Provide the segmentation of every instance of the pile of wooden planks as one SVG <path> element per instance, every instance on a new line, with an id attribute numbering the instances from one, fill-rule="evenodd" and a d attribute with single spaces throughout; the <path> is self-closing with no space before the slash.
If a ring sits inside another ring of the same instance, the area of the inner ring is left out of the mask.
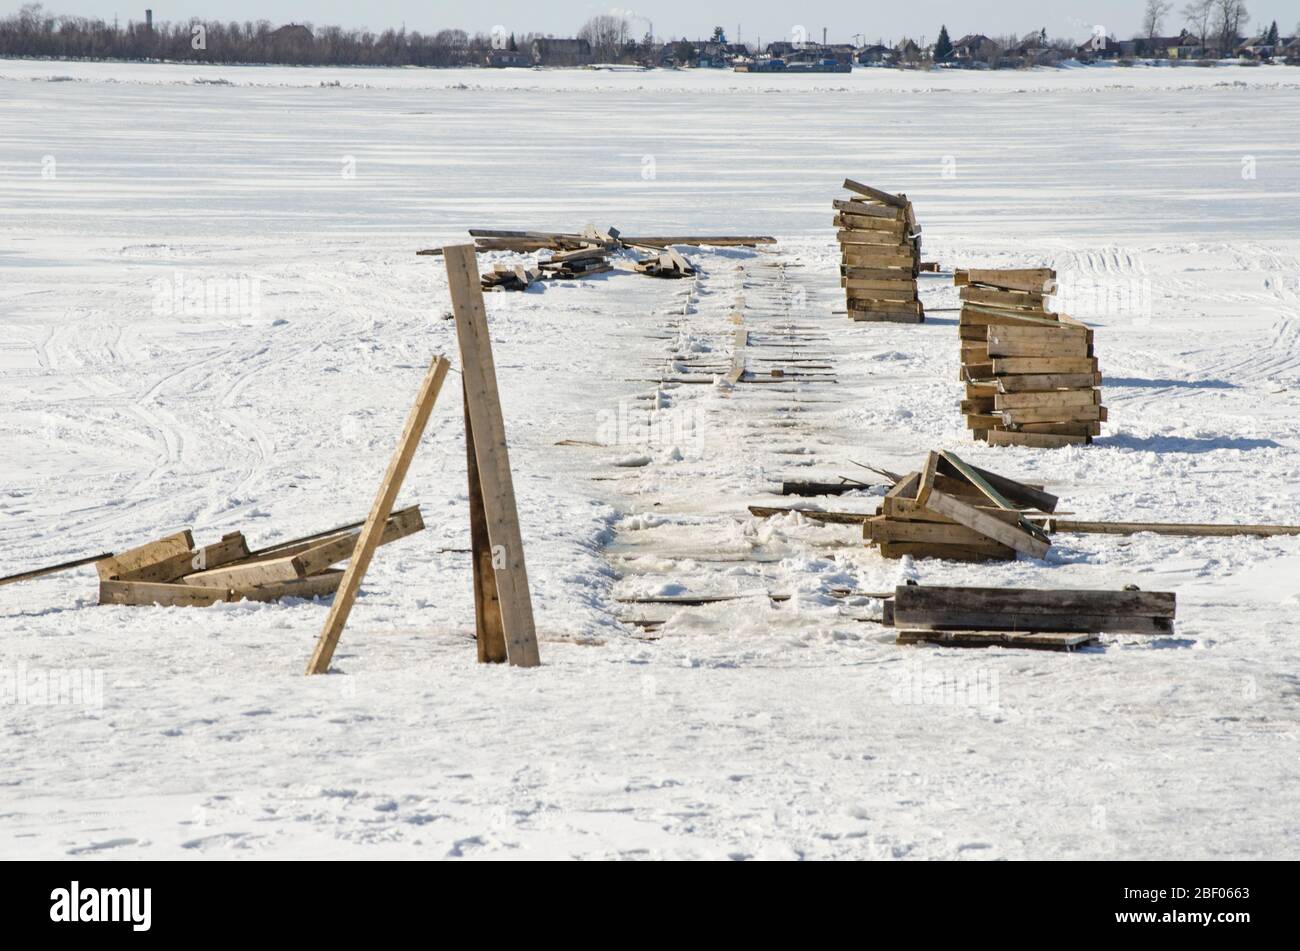
<path id="1" fill-rule="evenodd" d="M 845 288 L 848 316 L 856 321 L 919 323 L 924 321 L 924 312 L 918 296 L 917 281 L 921 252 L 920 232 L 911 203 L 904 194 L 895 195 L 846 179 L 843 187 L 854 194 L 852 198 L 833 201 L 838 241 L 842 250 L 841 284 Z"/>
<path id="2" fill-rule="evenodd" d="M 1024 484 L 968 464 L 950 452 L 930 452 L 921 470 L 900 477 L 883 499 L 876 515 L 863 521 L 863 536 L 868 546 L 876 546 L 884 558 L 918 557 L 966 561 L 1014 560 L 1020 552 L 1042 559 L 1051 547 L 1047 534 L 1023 513 L 1030 511 L 1053 513 L 1059 500 L 1039 486 Z"/>
<path id="3" fill-rule="evenodd" d="M 1093 348 L 1093 331 L 1067 315 L 1050 312 L 1045 299 L 1055 291 L 1055 271 L 1046 268 L 956 271 L 955 276 L 962 301 L 959 329 L 961 341 L 961 378 L 967 387 L 961 407 L 973 437 L 997 445 L 1017 445 L 1046 448 L 1090 443 L 1108 416 L 1100 401 L 1101 376 Z"/>
<path id="4" fill-rule="evenodd" d="M 1042 649 L 1069 650 L 1095 642 L 1099 633 L 1168 636 L 1173 634 L 1177 600 L 1173 593 L 1145 592 L 1132 588 L 1120 591 L 977 588 L 901 585 L 885 606 L 885 622 L 899 630 L 898 644 L 926 642 L 952 646 L 981 647 L 994 645 Z"/>
<path id="5" fill-rule="evenodd" d="M 637 262 L 634 267 L 637 272 L 651 276 L 665 278 L 678 279 L 694 275 L 695 271 L 692 265 L 678 252 L 669 246 L 648 257 Z"/>
<path id="6" fill-rule="evenodd" d="M 544 279 L 575 279 L 612 270 L 608 248 L 599 244 L 588 244 L 576 249 L 553 252 L 548 260 L 539 261 L 538 266 Z"/>
<path id="7" fill-rule="evenodd" d="M 731 247 L 754 247 L 776 244 L 776 239 L 770 236 L 699 235 L 624 236 L 617 228 L 600 229 L 589 224 L 582 232 L 554 232 L 519 230 L 469 229 L 469 234 L 475 238 L 475 252 L 508 251 L 527 253 L 546 250 L 559 252 L 581 250 L 594 244 L 608 250 L 640 248 L 663 248 L 673 245 Z M 420 255 L 440 256 L 443 249 L 439 247 L 422 250 L 416 253 Z"/>
<path id="8" fill-rule="evenodd" d="M 331 567 L 350 558 L 361 535 L 356 524 L 250 551 L 241 532 L 230 533 L 215 543 L 196 549 L 190 529 L 94 562 L 100 579 L 100 603 L 137 606 L 152 605 L 194 607 L 241 600 L 275 601 L 285 597 L 312 598 L 333 594 L 338 588 L 344 573 Z M 418 505 L 392 513 L 386 522 L 380 544 L 389 543 L 423 530 L 424 525 Z"/>
<path id="9" fill-rule="evenodd" d="M 541 279 L 543 273 L 541 267 L 530 267 L 523 265 L 512 265 L 498 263 L 480 277 L 482 290 L 525 291 L 534 282 Z"/>

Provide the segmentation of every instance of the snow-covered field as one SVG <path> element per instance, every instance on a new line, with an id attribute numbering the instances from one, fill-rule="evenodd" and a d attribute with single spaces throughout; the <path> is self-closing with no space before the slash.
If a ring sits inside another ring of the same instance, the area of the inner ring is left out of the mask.
<path id="1" fill-rule="evenodd" d="M 1050 488 L 1080 518 L 1300 523 L 1300 74 L 1288 68 L 1122 69 L 768 78 L 726 74 L 264 69 L 0 62 L 0 574 L 130 545 L 191 525 L 200 543 L 241 528 L 257 546 L 362 517 L 432 354 L 456 352 L 443 266 L 416 249 L 464 239 L 466 226 L 574 230 L 589 222 L 637 233 L 763 233 L 782 239 L 774 251 L 695 250 L 696 282 L 662 282 L 624 272 L 488 300 L 544 664 L 528 672 L 474 663 L 460 387 L 447 386 L 402 497 L 422 504 L 428 531 L 380 550 L 328 677 L 301 676 L 327 609 L 321 602 L 183 609 L 98 607 L 92 568 L 0 589 L 0 857 L 763 857 L 856 858 L 1299 857 L 1300 539 L 1059 536 L 1048 559 L 995 566 L 884 562 L 848 528 L 748 517 L 747 504 L 781 505 L 780 479 L 864 475 L 853 460 L 902 471 L 935 447 Z M 923 278 L 924 327 L 854 325 L 840 310 L 829 205 L 846 175 L 910 195 L 926 232 L 926 256 L 951 266 L 1055 266 L 1067 311 L 1094 325 L 1111 420 L 1094 447 L 1053 452 L 971 444 L 958 411 L 956 293 L 947 279 Z M 902 648 L 876 623 L 880 602 L 830 593 L 886 591 L 905 577 L 941 583 L 1176 590 L 1178 637 L 1110 639 L 1103 649 L 1074 655 Z M 769 386 L 659 385 L 661 377 L 728 361 L 738 306 L 774 367 L 803 362 L 811 379 Z M 618 599 L 677 591 L 787 594 L 657 613 Z M 243 289 L 233 314 L 182 303 L 204 281 Z M 81 703 L 43 703 L 46 685 L 86 674 Z M 869 497 L 822 500 L 828 508 L 873 507 Z M 627 621 L 667 619 L 653 634 Z"/>

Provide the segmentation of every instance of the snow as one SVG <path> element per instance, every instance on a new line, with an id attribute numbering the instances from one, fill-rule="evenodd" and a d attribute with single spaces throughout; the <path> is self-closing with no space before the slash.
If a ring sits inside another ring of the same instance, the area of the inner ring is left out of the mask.
<path id="1" fill-rule="evenodd" d="M 413 251 L 463 238 L 470 226 L 572 229 L 591 222 L 633 233 L 762 233 L 780 238 L 776 251 L 688 250 L 699 279 L 673 283 L 620 272 L 487 299 L 544 664 L 529 671 L 475 664 L 460 390 L 447 385 L 398 504 L 421 503 L 428 530 L 380 550 L 328 677 L 301 676 L 327 607 L 311 602 L 184 609 L 98 607 L 92 569 L 0 589 L 0 854 L 9 857 L 1295 858 L 1300 539 L 1059 536 L 1047 560 L 987 566 L 881 560 L 851 527 L 746 515 L 750 503 L 870 511 L 873 494 L 803 501 L 776 496 L 781 478 L 870 478 L 854 461 L 904 471 L 935 447 L 1052 489 L 1079 518 L 1300 523 L 1300 76 L 1287 68 L 1090 69 L 775 77 L 712 73 L 358 70 L 0 61 L 0 575 L 138 542 L 191 525 L 201 543 L 240 529 L 258 546 L 363 516 L 431 356 L 456 350 L 442 263 Z M 950 266 L 1055 266 L 1065 309 L 1094 326 L 1111 420 L 1095 446 L 1053 452 L 971 444 L 958 411 L 955 291 L 944 278 L 921 278 L 931 322 L 919 327 L 853 324 L 842 317 L 828 210 L 845 175 L 908 192 L 925 229 L 926 255 Z M 1103 650 L 1068 655 L 896 647 L 868 596 L 910 578 L 932 583 L 1174 590 L 1180 599 L 1177 637 L 1109 639 Z M 755 348 L 752 356 L 829 366 L 804 383 L 726 386 L 737 301 L 760 334 L 801 334 L 803 351 Z M 727 592 L 744 597 L 698 607 L 632 604 L 626 598 Z M 84 703 L 44 703 L 61 679 L 86 673 Z M 707 385 L 655 383 L 689 371 L 719 374 Z M 196 305 L 225 288 L 233 307 Z"/>

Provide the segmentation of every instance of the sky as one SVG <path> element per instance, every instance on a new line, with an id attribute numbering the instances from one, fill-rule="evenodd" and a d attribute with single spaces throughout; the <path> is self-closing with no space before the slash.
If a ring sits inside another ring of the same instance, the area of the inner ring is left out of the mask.
<path id="1" fill-rule="evenodd" d="M 1117 37 L 1127 38 L 1138 32 L 1146 0 L 1003 0 L 983 3 L 958 0 L 918 0 L 906 4 L 857 0 L 734 0 L 702 4 L 697 0 L 653 0 L 641 8 L 582 1 L 541 3 L 536 0 L 492 0 L 425 2 L 410 0 L 317 0 L 156 0 L 153 5 L 155 20 L 264 20 L 379 29 L 399 27 L 426 32 L 448 27 L 489 34 L 498 25 L 515 34 L 535 32 L 559 36 L 574 35 L 590 15 L 617 12 L 632 17 L 634 33 L 644 34 L 651 19 L 656 37 L 706 37 L 715 25 L 723 25 L 729 39 L 751 42 L 788 38 L 801 26 L 809 40 L 820 40 L 825 27 L 829 41 L 852 42 L 856 33 L 867 41 L 905 37 L 933 39 L 942 23 L 954 39 L 970 31 L 996 36 L 1046 29 L 1050 37 L 1085 39 L 1098 24 Z M 44 5 L 48 12 L 98 17 L 142 20 L 147 0 L 47 0 Z M 1276 19 L 1283 34 L 1293 32 L 1300 14 L 1294 0 L 1248 0 L 1254 28 Z M 1185 0 L 1174 0 L 1163 31 L 1176 34 L 1184 22 L 1179 12 Z M 6 14 L 16 12 L 22 4 L 5 1 L 0 8 Z"/>

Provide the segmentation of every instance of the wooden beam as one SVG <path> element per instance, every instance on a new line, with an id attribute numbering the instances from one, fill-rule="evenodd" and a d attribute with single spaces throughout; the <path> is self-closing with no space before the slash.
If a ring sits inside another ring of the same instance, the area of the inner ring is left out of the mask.
<path id="1" fill-rule="evenodd" d="M 897 208 L 905 208 L 909 202 L 903 197 L 880 190 L 853 180 L 846 178 L 842 187 L 847 190 Z"/>
<path id="2" fill-rule="evenodd" d="M 0 586 L 36 578 L 96 563 L 113 557 L 112 552 L 94 555 L 54 565 L 22 572 L 0 578 Z"/>
<path id="3" fill-rule="evenodd" d="M 469 411 L 469 399 L 467 394 L 463 400 L 466 443 L 473 588 L 474 592 L 477 658 L 480 663 L 505 663 L 508 659 L 498 591 L 492 561 L 492 555 L 475 446 L 472 422 Z"/>
<path id="4" fill-rule="evenodd" d="M 1044 558 L 1050 548 L 1050 543 L 1033 536 L 1016 525 L 1010 525 L 953 496 L 935 490 L 930 496 L 926 507 L 984 535 L 992 540 L 1037 558 Z"/>
<path id="5" fill-rule="evenodd" d="M 527 572 L 489 332 L 473 247 L 467 246 L 446 247 L 444 252 L 461 353 L 464 387 L 471 424 L 486 521 L 508 659 L 512 666 L 534 667 L 540 664 Z"/>
<path id="6" fill-rule="evenodd" d="M 109 580 L 167 560 L 179 554 L 191 552 L 194 547 L 192 534 L 189 529 L 145 544 L 110 557 L 95 563 L 100 580 Z"/>
<path id="7" fill-rule="evenodd" d="M 380 541 L 397 496 L 426 426 L 450 364 L 444 357 L 436 356 L 422 383 L 409 414 L 395 451 L 338 590 L 306 671 L 308 675 L 326 673 L 362 581 Z M 474 280 L 476 292 L 478 279 L 476 266 Z M 469 248 L 468 253 L 473 261 L 473 249 Z"/>
<path id="8" fill-rule="evenodd" d="M 1300 526 L 1266 525 L 1244 524 L 1240 525 L 1181 523 L 1104 522 L 1080 521 L 1051 518 L 1042 522 L 1045 529 L 1052 533 L 1129 535 L 1143 533 L 1171 536 L 1190 537 L 1219 537 L 1242 536 L 1270 537 L 1300 535 Z"/>

